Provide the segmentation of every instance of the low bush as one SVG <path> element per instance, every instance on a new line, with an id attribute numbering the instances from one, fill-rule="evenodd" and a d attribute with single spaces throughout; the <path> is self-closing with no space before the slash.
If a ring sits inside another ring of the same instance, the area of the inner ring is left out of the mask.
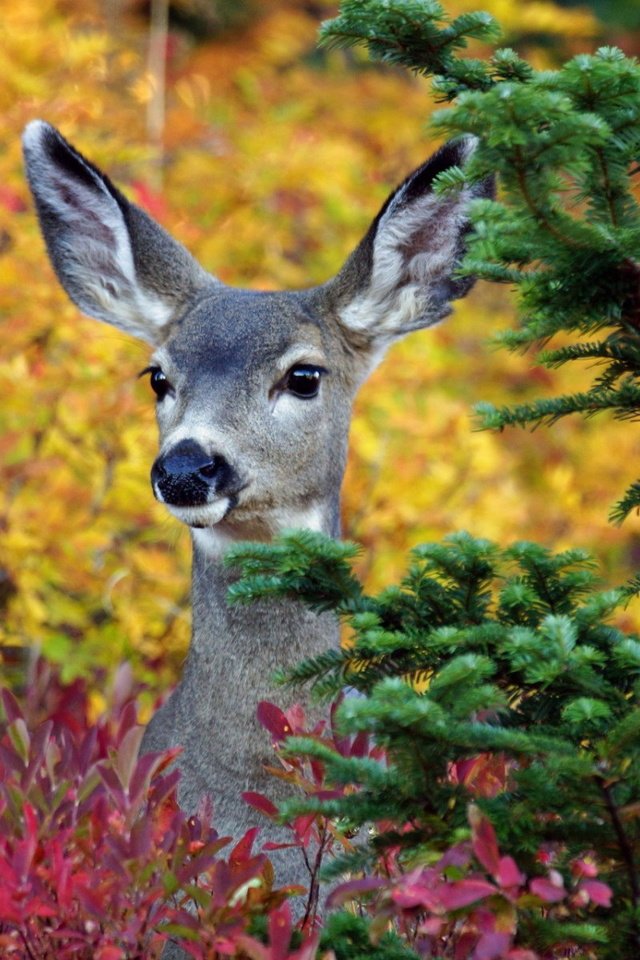
<path id="1" fill-rule="evenodd" d="M 198 816 L 187 817 L 178 807 L 176 797 L 178 772 L 170 770 L 175 753 L 138 755 L 143 729 L 137 722 L 132 687 L 122 670 L 108 712 L 95 722 L 90 720 L 91 704 L 87 683 L 80 680 L 65 686 L 42 661 L 33 672 L 21 704 L 6 688 L 0 694 L 0 953 L 17 960 L 117 960 L 160 957 L 165 941 L 178 941 L 192 958 L 203 958 L 235 953 L 242 938 L 250 938 L 252 919 L 271 910 L 274 923 L 287 922 L 286 892 L 273 889 L 273 871 L 266 855 L 254 852 L 255 829 L 233 844 L 230 837 L 220 837 L 211 825 L 211 811 L 203 807 Z"/>

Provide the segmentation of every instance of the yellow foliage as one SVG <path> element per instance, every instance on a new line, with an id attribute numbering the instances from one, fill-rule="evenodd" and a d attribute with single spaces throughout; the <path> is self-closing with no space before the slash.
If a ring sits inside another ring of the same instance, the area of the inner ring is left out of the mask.
<path id="1" fill-rule="evenodd" d="M 79 315 L 62 294 L 46 261 L 21 168 L 19 133 L 28 120 L 40 115 L 55 124 L 139 200 L 226 282 L 260 287 L 298 287 L 321 282 L 336 271 L 367 228 L 389 190 L 432 150 L 423 130 L 430 103 L 427 83 L 392 71 L 353 69 L 340 53 L 313 58 L 317 23 L 303 4 L 264 2 L 263 14 L 241 34 L 196 47 L 177 37 L 171 49 L 164 154 L 146 138 L 145 109 L 153 86 L 147 73 L 145 25 L 126 15 L 107 25 L 97 2 L 42 0 L 5 6 L 0 62 L 0 104 L 4 121 L 0 159 L 0 312 L 4 322 L 0 354 L 0 584 L 8 583 L 0 643 L 39 645 L 71 675 L 94 664 L 111 666 L 127 656 L 152 685 L 165 686 L 183 658 L 188 640 L 189 536 L 153 501 L 147 475 L 155 452 L 152 399 L 135 375 L 148 362 L 145 346 Z M 636 428 L 574 419 L 546 432 L 473 433 L 469 410 L 475 401 L 511 402 L 568 388 L 565 374 L 550 377 L 531 367 L 529 358 L 493 352 L 487 345 L 488 334 L 513 322 L 513 305 L 500 289 L 480 288 L 439 329 L 415 335 L 395 347 L 357 399 L 344 501 L 344 532 L 365 544 L 361 570 L 375 588 L 401 575 L 408 547 L 461 528 L 505 542 L 532 537 L 560 548 L 574 542 L 596 550 L 611 581 L 623 579 L 636 552 L 640 529 L 635 517 L 619 532 L 606 524 L 613 496 L 635 477 Z M 590 16 L 543 3 L 483 2 L 514 34 L 547 32 L 589 37 L 595 28 Z M 472 8 L 471 0 L 452 0 L 452 13 Z"/>
<path id="2" fill-rule="evenodd" d="M 593 13 L 586 8 L 574 7 L 567 9 L 550 2 L 538 2 L 538 0 L 527 0 L 514 3 L 513 0 L 488 0 L 480 6 L 476 0 L 458 0 L 456 6 L 461 13 L 485 8 L 497 19 L 508 39 L 530 35 L 536 36 L 557 37 L 563 40 L 570 38 L 584 42 L 592 40 L 600 31 L 600 26 Z"/>

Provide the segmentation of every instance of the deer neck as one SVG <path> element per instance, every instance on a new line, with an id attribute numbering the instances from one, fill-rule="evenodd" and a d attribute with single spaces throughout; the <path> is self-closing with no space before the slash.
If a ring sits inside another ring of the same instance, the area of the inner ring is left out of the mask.
<path id="1" fill-rule="evenodd" d="M 193 622 L 191 644 L 183 679 L 189 687 L 189 676 L 197 677 L 200 690 L 207 689 L 213 702 L 216 697 L 234 698 L 253 713 L 258 699 L 291 699 L 273 683 L 274 672 L 337 645 L 339 641 L 339 626 L 333 614 L 318 614 L 308 609 L 301 601 L 291 598 L 260 600 L 247 604 L 229 601 L 229 588 L 239 577 L 238 571 L 225 565 L 224 555 L 231 541 L 226 542 L 224 532 L 217 532 L 214 541 L 208 531 L 193 530 L 192 612 Z M 314 527 L 331 536 L 338 536 L 338 512 L 336 508 L 319 515 Z M 236 692 L 245 694 L 236 699 Z"/>

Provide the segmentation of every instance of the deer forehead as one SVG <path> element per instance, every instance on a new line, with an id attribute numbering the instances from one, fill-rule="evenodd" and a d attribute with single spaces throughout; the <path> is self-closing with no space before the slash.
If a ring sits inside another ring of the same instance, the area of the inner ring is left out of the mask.
<path id="1" fill-rule="evenodd" d="M 276 293 L 226 288 L 221 284 L 214 287 L 189 308 L 171 330 L 165 343 L 154 355 L 154 362 L 188 381 L 203 378 L 219 381 L 237 380 L 239 375 L 244 374 L 245 386 L 285 374 L 294 364 L 303 363 L 327 366 L 336 359 L 339 343 L 311 306 L 309 297 L 303 292 Z"/>

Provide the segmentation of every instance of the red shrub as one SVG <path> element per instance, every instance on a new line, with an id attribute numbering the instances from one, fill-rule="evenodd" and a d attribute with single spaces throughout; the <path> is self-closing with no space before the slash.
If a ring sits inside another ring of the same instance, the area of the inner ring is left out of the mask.
<path id="1" fill-rule="evenodd" d="M 121 675 L 110 714 L 93 725 L 88 722 L 88 690 L 82 681 L 65 688 L 40 664 L 26 694 L 24 711 L 7 689 L 0 692 L 0 947 L 3 956 L 33 960 L 112 960 L 159 957 L 166 939 L 178 940 L 195 959 L 235 953 L 240 935 L 246 937 L 252 916 L 280 907 L 286 892 L 272 889 L 273 871 L 266 856 L 251 851 L 257 831 L 250 831 L 224 856 L 231 838 L 219 836 L 210 824 L 210 810 L 203 809 L 197 817 L 185 817 L 176 804 L 177 772 L 170 769 L 175 752 L 137 756 L 142 734 L 133 702 L 124 695 L 129 685 Z M 45 698 L 42 680 L 49 675 Z"/>

